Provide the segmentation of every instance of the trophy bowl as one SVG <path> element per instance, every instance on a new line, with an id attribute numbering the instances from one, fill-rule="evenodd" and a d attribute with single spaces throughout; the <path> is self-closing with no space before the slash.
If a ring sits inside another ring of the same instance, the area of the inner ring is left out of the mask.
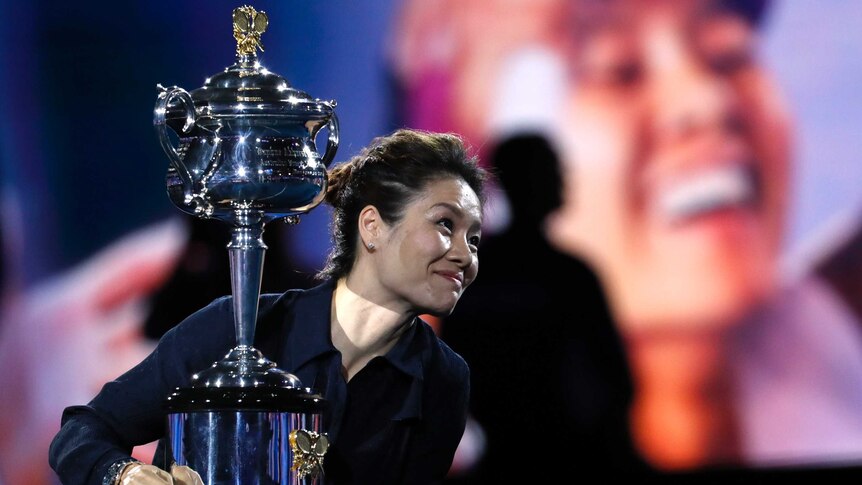
<path id="1" fill-rule="evenodd" d="M 160 142 L 171 162 L 167 176 L 167 189 L 170 200 L 185 213 L 236 223 L 237 209 L 262 213 L 265 222 L 277 218 L 305 213 L 321 202 L 326 190 L 326 167 L 332 162 L 338 143 L 338 119 L 334 111 L 335 102 L 313 99 L 306 93 L 294 88 L 282 77 L 261 66 L 253 54 L 245 54 L 223 72 L 206 79 L 204 86 L 190 92 L 178 87 L 161 88 L 155 110 L 155 124 Z M 330 130 L 324 155 L 318 154 L 315 139 L 324 126 Z M 180 139 L 177 148 L 172 143 L 168 128 Z"/>
<path id="2" fill-rule="evenodd" d="M 321 484 L 323 459 L 329 439 L 321 431 L 325 398 L 302 385 L 298 377 L 281 369 L 253 346 L 266 244 L 262 238 L 265 224 L 280 217 L 293 224 L 323 200 L 327 185 L 326 167 L 332 162 L 340 140 L 334 101 L 322 101 L 292 87 L 287 80 L 263 67 L 257 57 L 261 35 L 268 25 L 268 16 L 247 5 L 233 10 L 233 33 L 237 43 L 237 61 L 192 91 L 160 85 L 154 111 L 154 124 L 159 141 L 170 162 L 166 177 L 167 194 L 172 202 L 186 214 L 232 224 L 231 239 L 227 246 L 230 263 L 236 345 L 224 357 L 191 376 L 189 387 L 178 388 L 164 400 L 168 423 L 167 464 L 187 465 L 199 473 L 206 485 L 237 484 Z M 329 130 L 324 154 L 317 152 L 316 139 L 323 129 Z"/>

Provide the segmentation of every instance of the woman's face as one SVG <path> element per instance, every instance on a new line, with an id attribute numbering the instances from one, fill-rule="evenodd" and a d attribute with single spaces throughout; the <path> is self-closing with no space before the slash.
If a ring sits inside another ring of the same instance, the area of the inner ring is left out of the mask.
<path id="1" fill-rule="evenodd" d="M 475 279 L 478 271 L 478 246 L 481 233 L 481 204 L 476 194 L 465 181 L 457 178 L 446 178 L 430 182 L 420 194 L 407 204 L 401 219 L 389 227 L 385 225 L 377 252 L 378 272 L 382 285 L 386 291 L 415 312 L 443 316 L 450 314 L 465 288 Z"/>
<path id="2" fill-rule="evenodd" d="M 789 122 L 771 79 L 755 59 L 756 33 L 739 15 L 705 8 L 707 2 L 625 2 L 589 21 L 590 29 L 580 32 L 564 145 L 564 205 L 553 221 L 554 241 L 589 259 L 601 273 L 619 321 L 629 330 L 672 326 L 713 325 L 736 320 L 772 290 L 786 207 L 789 173 Z"/>

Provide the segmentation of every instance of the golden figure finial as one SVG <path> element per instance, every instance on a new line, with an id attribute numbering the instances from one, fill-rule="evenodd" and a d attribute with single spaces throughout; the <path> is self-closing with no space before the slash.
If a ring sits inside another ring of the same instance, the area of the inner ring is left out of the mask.
<path id="1" fill-rule="evenodd" d="M 261 34 L 265 31 L 268 24 L 268 18 L 264 11 L 257 12 L 252 6 L 247 5 L 233 9 L 233 33 L 237 43 L 237 54 L 241 56 L 252 55 L 256 53 L 256 49 L 264 50 L 260 38 Z"/>

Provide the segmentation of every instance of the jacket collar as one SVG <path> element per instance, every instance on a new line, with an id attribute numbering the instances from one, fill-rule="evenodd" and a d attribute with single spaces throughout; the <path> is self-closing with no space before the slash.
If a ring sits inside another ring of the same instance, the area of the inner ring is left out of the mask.
<path id="1" fill-rule="evenodd" d="M 298 292 L 293 303 L 293 324 L 287 336 L 287 347 L 292 353 L 286 356 L 290 369 L 299 369 L 313 360 L 326 354 L 339 352 L 332 343 L 330 333 L 332 299 L 336 284 L 335 280 L 330 279 L 315 287 Z M 412 417 L 421 417 L 422 392 L 424 377 L 424 362 L 428 357 L 427 333 L 432 332 L 424 321 L 417 317 L 405 331 L 394 346 L 384 357 L 394 367 L 412 378 L 412 383 L 406 400 L 396 419 L 404 419 Z"/>
<path id="2" fill-rule="evenodd" d="M 330 332 L 332 298 L 335 288 L 335 280 L 327 280 L 318 286 L 299 292 L 294 303 L 294 320 L 288 336 L 288 347 L 294 354 L 289 356 L 291 367 L 295 369 L 324 354 L 338 351 L 332 343 Z M 404 373 L 416 379 L 423 379 L 422 358 L 423 350 L 423 327 L 425 323 L 417 317 L 405 331 L 394 347 L 383 357 L 395 367 Z"/>
<path id="3" fill-rule="evenodd" d="M 299 291 L 294 300 L 293 321 L 288 331 L 286 348 L 291 352 L 287 357 L 290 362 L 289 368 L 297 369 L 319 356 L 332 352 L 337 352 L 331 341 L 330 331 L 331 309 L 331 303 L 335 286 L 335 280 L 328 280 L 317 286 L 306 290 Z"/>

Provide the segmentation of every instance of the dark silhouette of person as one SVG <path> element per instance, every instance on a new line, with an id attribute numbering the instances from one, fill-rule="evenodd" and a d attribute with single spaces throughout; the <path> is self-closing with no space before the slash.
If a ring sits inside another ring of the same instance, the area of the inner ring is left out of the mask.
<path id="1" fill-rule="evenodd" d="M 483 240 L 480 247 L 481 266 L 478 278 L 450 317 L 443 320 L 441 336 L 451 347 L 464 356 L 471 368 L 471 414 L 484 431 L 486 449 L 477 466 L 469 472 L 449 479 L 454 483 L 551 483 L 561 472 L 595 470 L 640 470 L 642 465 L 629 440 L 627 411 L 632 392 L 627 362 L 599 281 L 588 264 L 551 248 L 543 233 L 543 220 L 561 204 L 561 181 L 556 153 L 543 136 L 526 133 L 507 138 L 490 150 L 488 160 L 509 202 L 511 218 L 507 229 Z"/>
<path id="2" fill-rule="evenodd" d="M 855 226 L 851 233 L 832 246 L 834 246 L 815 266 L 815 274 L 825 281 L 835 292 L 842 302 L 848 306 L 857 320 L 862 322 L 862 221 L 858 217 L 852 221 Z"/>

